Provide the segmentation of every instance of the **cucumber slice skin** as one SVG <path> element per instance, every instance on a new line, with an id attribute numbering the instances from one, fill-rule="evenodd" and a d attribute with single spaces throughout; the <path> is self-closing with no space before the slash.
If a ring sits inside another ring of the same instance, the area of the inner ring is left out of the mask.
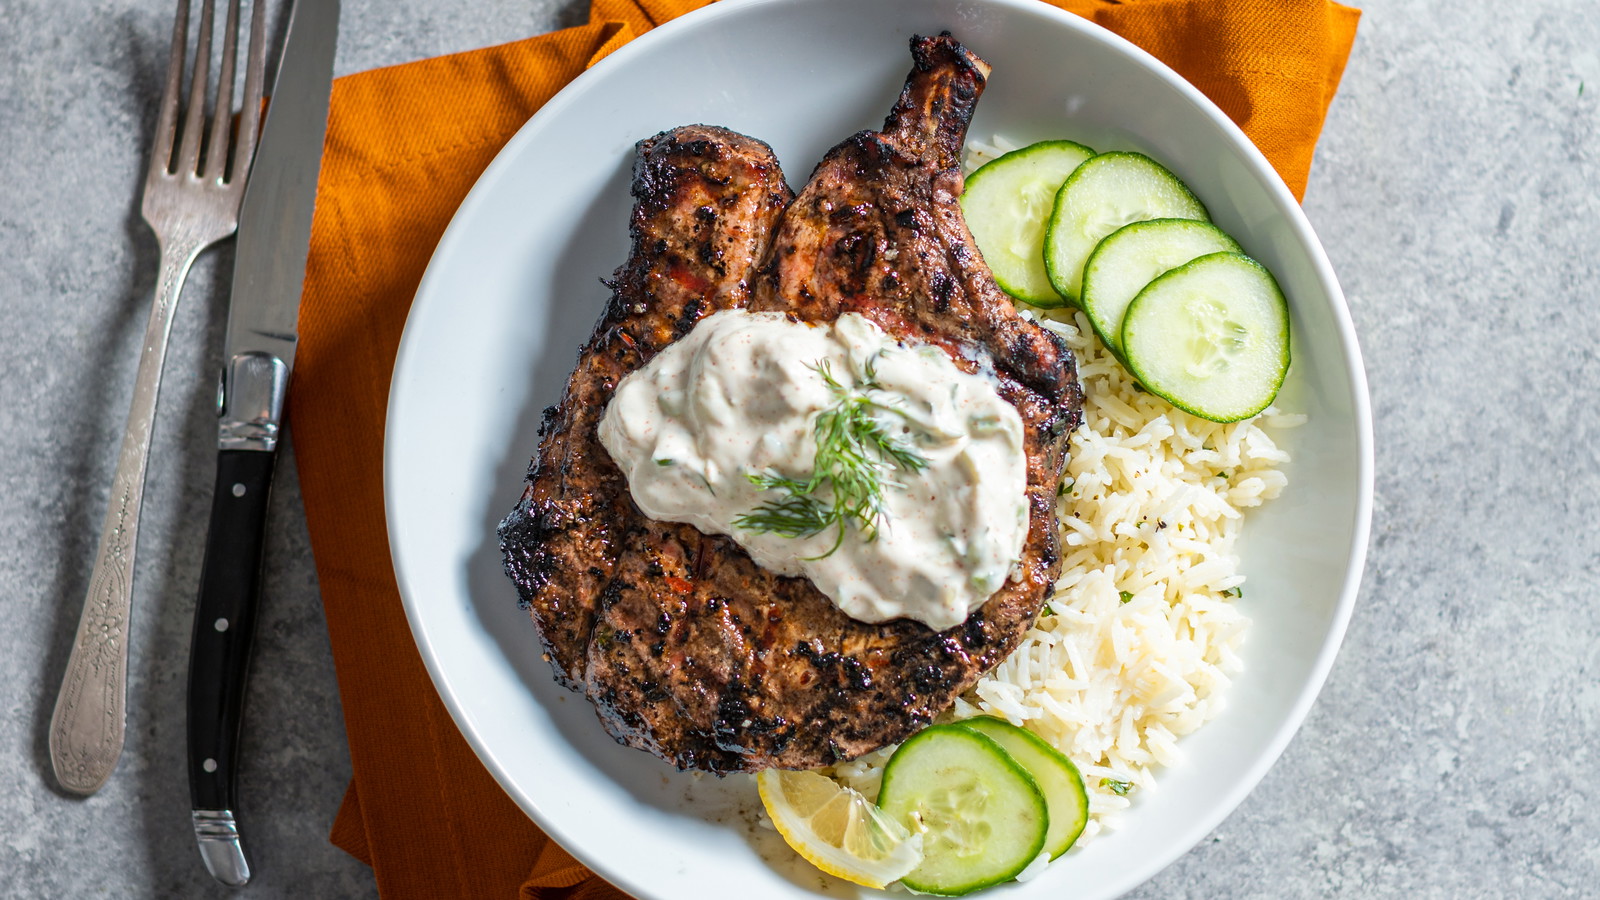
<path id="1" fill-rule="evenodd" d="M 1129 305 L 1121 336 L 1129 370 L 1146 389 L 1190 414 L 1219 423 L 1239 421 L 1258 414 L 1275 399 L 1290 364 L 1290 334 L 1288 304 L 1275 279 L 1264 266 L 1240 252 L 1221 252 L 1202 256 L 1155 279 Z M 1250 322 L 1230 322 L 1249 344 L 1244 363 L 1251 371 L 1233 372 L 1228 380 L 1216 381 L 1180 369 L 1187 348 L 1178 343 L 1187 336 L 1193 346 L 1194 334 L 1185 335 L 1178 317 L 1185 312 L 1186 300 L 1227 305 L 1224 311 L 1235 320 L 1242 316 Z"/>
<path id="2" fill-rule="evenodd" d="M 1081 279 L 1085 263 L 1102 238 L 1126 224 L 1158 218 L 1181 218 L 1210 222 L 1210 216 L 1203 204 L 1179 178 L 1149 156 L 1130 151 L 1115 151 L 1098 154 L 1076 169 L 1059 190 L 1045 231 L 1044 262 L 1052 285 L 1070 304 L 1081 307 Z"/>
<path id="3" fill-rule="evenodd" d="M 979 249 L 1001 289 L 1014 298 L 1040 308 L 1059 307 L 1066 302 L 1052 286 L 1043 261 L 1044 230 L 1060 186 L 1080 164 L 1095 155 L 1093 150 L 1070 140 L 1048 140 L 1034 143 L 987 162 L 968 176 L 961 200 L 963 215 Z"/>
<path id="4" fill-rule="evenodd" d="M 1101 240 L 1083 267 L 1081 304 L 1097 334 L 1112 353 L 1122 360 L 1121 325 L 1128 306 L 1143 286 L 1168 271 L 1203 255 L 1222 251 L 1244 252 L 1235 240 L 1213 224 L 1196 220 L 1163 218 L 1129 223 Z"/>
<path id="5" fill-rule="evenodd" d="M 923 811 L 934 801 L 934 791 L 953 791 L 974 786 L 988 795 L 987 807 L 997 811 L 977 823 L 987 829 L 987 839 L 981 850 L 965 860 L 939 845 L 937 820 L 924 836 L 924 862 L 899 882 L 913 891 L 942 896 L 959 896 L 1012 879 L 1041 854 L 1048 829 L 1048 806 L 1032 775 L 993 740 L 974 729 L 955 724 L 931 726 L 904 742 L 885 766 L 878 807 L 914 832 L 920 829 L 912 814 Z"/>
<path id="6" fill-rule="evenodd" d="M 1070 759 L 1036 734 L 997 717 L 978 716 L 955 723 L 978 731 L 996 742 L 1031 774 L 1045 797 L 1050 819 L 1044 848 L 1053 860 L 1065 853 L 1081 835 L 1089 816 L 1088 796 L 1080 773 Z"/>

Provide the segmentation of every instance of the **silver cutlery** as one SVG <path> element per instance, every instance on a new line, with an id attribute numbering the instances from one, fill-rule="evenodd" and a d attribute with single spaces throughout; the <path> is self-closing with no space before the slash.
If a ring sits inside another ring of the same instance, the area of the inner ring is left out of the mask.
<path id="1" fill-rule="evenodd" d="M 297 323 L 328 113 L 339 12 L 338 0 L 295 0 L 259 145 L 240 213 L 228 323 L 219 388 L 219 433 L 216 477 L 190 652 L 187 739 L 192 821 L 200 853 L 209 873 L 226 885 L 241 886 L 251 878 L 235 819 L 235 761 L 261 577 L 262 544 L 284 408 L 297 342 Z"/>
<path id="2" fill-rule="evenodd" d="M 207 104 L 214 0 L 204 2 L 187 101 L 180 117 L 180 95 L 188 31 L 189 1 L 179 0 L 168 70 L 143 192 L 142 215 L 159 239 L 161 264 L 120 453 L 81 618 L 51 721 L 49 743 L 53 770 L 63 788 L 82 795 L 96 792 L 111 776 L 124 743 L 128 638 L 138 528 L 158 392 L 173 314 L 190 266 L 202 251 L 234 233 L 256 143 L 264 81 L 264 26 L 261 0 L 256 0 L 251 22 L 243 92 L 236 135 L 231 131 L 240 0 L 232 0 L 228 10 L 216 96 Z"/>

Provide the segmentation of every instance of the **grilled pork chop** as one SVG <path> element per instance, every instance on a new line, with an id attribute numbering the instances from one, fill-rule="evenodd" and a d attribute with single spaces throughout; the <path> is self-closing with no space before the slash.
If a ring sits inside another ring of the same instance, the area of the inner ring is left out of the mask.
<path id="1" fill-rule="evenodd" d="M 858 133 L 828 153 L 798 197 L 773 221 L 786 198 L 769 157 L 756 169 L 749 139 L 704 127 L 677 130 L 642 143 L 634 183 L 633 255 L 618 273 L 613 300 L 580 360 L 562 402 L 547 411 L 541 444 L 522 499 L 500 528 L 507 569 L 531 609 L 559 679 L 589 696 L 613 737 L 684 767 L 720 773 L 820 766 L 853 758 L 899 740 L 924 726 L 1019 643 L 1059 571 L 1054 495 L 1081 403 L 1072 355 L 1058 337 L 1019 316 L 976 252 L 959 210 L 961 145 L 989 67 L 947 35 L 912 40 L 915 65 L 882 131 Z M 902 341 L 940 345 L 963 369 L 992 373 L 1001 396 L 1016 407 L 1025 425 L 1030 522 L 1017 576 L 961 624 L 941 633 L 909 619 L 869 625 L 845 616 L 806 579 L 776 575 L 756 565 L 730 538 L 644 517 L 631 503 L 622 476 L 594 435 L 606 401 L 618 381 L 711 311 L 737 306 L 786 311 L 803 321 L 829 322 L 846 312 L 859 312 Z M 737 189 L 681 155 L 698 139 L 716 143 L 748 181 Z M 681 174 L 692 169 L 696 207 L 685 198 Z"/>
<path id="2" fill-rule="evenodd" d="M 766 144 L 725 129 L 696 125 L 676 129 L 639 142 L 633 172 L 632 252 L 611 282 L 613 296 L 581 354 L 561 402 L 544 410 L 539 450 L 530 467 L 527 487 L 517 506 L 499 527 L 505 568 L 531 613 L 559 682 L 575 690 L 584 690 L 588 650 L 602 590 L 611 584 L 620 548 L 643 518 L 629 498 L 625 478 L 600 443 L 596 430 L 617 384 L 711 312 L 748 305 L 756 270 L 770 245 L 771 231 L 792 196 L 773 151 Z"/>

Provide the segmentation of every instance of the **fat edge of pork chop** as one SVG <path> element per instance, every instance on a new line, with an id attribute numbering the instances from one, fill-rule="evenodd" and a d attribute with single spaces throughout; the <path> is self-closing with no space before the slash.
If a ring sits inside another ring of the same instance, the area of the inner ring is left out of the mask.
<path id="1" fill-rule="evenodd" d="M 988 67 L 947 35 L 912 40 L 915 65 L 882 132 L 860 132 L 831 151 L 784 214 L 751 307 L 789 312 L 804 321 L 827 322 L 847 311 L 861 312 L 901 339 L 942 345 L 967 370 L 989 370 L 1025 422 L 1030 520 L 1020 573 L 961 625 L 940 633 L 912 620 L 869 625 L 846 617 L 806 579 L 780 577 L 759 567 L 728 537 L 704 535 L 691 526 L 639 518 L 626 538 L 603 596 L 588 659 L 589 692 L 606 727 L 618 740 L 685 767 L 722 773 L 770 768 L 810 768 L 846 760 L 904 738 L 930 721 L 1014 648 L 1034 620 L 1060 568 L 1054 502 L 1069 433 L 1077 424 L 1081 399 L 1072 356 L 1060 338 L 1019 316 L 981 261 L 959 211 L 961 145 Z"/>
<path id="2" fill-rule="evenodd" d="M 715 126 L 693 125 L 670 130 L 638 142 L 632 175 L 631 254 L 613 276 L 611 298 L 579 358 L 560 402 L 544 411 L 538 452 L 531 463 L 523 496 L 498 528 L 504 564 L 536 626 L 559 683 L 583 691 L 587 651 L 601 590 L 610 582 L 621 539 L 641 516 L 630 499 L 624 477 L 598 441 L 597 425 L 618 382 L 714 311 L 747 305 L 758 264 L 765 255 L 778 216 L 792 196 L 772 149 L 760 141 Z"/>

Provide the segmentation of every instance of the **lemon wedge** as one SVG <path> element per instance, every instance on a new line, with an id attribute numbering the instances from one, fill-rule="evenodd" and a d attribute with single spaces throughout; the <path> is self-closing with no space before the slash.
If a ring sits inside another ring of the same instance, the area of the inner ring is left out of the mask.
<path id="1" fill-rule="evenodd" d="M 780 834 L 799 855 L 825 873 L 861 885 L 880 889 L 910 872 L 922 861 L 922 834 L 914 835 L 856 791 L 815 772 L 768 769 L 757 776 L 759 794 L 767 812 Z"/>

